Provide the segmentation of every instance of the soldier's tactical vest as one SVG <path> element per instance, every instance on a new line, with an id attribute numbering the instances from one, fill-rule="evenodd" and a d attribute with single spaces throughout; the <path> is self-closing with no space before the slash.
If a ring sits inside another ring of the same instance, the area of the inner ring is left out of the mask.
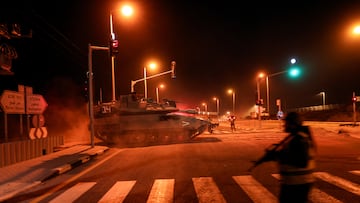
<path id="1" fill-rule="evenodd" d="M 315 181 L 315 178 L 313 174 L 313 170 L 315 169 L 315 159 L 314 161 L 315 151 L 314 146 L 312 141 L 308 134 L 301 132 L 297 133 L 309 142 L 309 158 L 307 166 L 303 168 L 301 168 L 286 164 L 279 164 L 279 168 L 281 177 L 281 182 L 284 184 L 292 185 L 299 184 L 311 183 Z"/>

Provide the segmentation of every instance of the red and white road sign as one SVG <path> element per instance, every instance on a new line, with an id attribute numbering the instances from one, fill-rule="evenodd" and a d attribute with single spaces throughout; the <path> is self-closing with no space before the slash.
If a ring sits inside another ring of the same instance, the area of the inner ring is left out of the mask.
<path id="1" fill-rule="evenodd" d="M 22 93 L 16 92 L 14 91 L 4 90 L 0 101 L 2 107 L 5 113 L 12 114 L 24 114 L 25 112 L 25 105 L 24 94 Z"/>
<path id="2" fill-rule="evenodd" d="M 26 98 L 26 113 L 29 114 L 41 114 L 44 112 L 48 105 L 46 101 L 45 100 L 42 95 L 34 94 L 30 95 L 29 94 Z"/>

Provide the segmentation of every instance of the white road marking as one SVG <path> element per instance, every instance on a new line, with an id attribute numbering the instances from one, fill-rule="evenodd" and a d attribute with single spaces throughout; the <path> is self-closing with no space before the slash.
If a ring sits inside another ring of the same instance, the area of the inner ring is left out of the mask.
<path id="1" fill-rule="evenodd" d="M 310 193 L 310 199 L 312 202 L 323 203 L 341 203 L 343 202 L 326 193 L 322 191 L 317 188 L 313 187 Z M 273 174 L 271 175 L 277 179 L 281 179 L 280 178 L 279 174 Z"/>
<path id="2" fill-rule="evenodd" d="M 133 187 L 136 182 L 137 181 L 117 181 L 110 189 L 98 202 L 99 203 L 122 203 L 130 191 Z"/>
<path id="3" fill-rule="evenodd" d="M 208 177 L 201 177 L 197 178 L 192 178 L 192 179 L 194 186 L 199 202 L 200 203 L 209 203 L 213 202 L 220 203 L 226 203 L 226 201 L 222 195 L 219 189 L 213 179 L 214 178 Z"/>
<path id="4" fill-rule="evenodd" d="M 74 186 L 70 188 L 49 202 L 52 203 L 60 203 L 69 202 L 73 202 L 77 199 L 83 194 L 96 184 L 96 182 L 81 182 L 79 183 L 78 183 Z"/>
<path id="5" fill-rule="evenodd" d="M 38 197 L 31 201 L 31 203 L 35 203 L 39 202 L 47 197 L 51 195 L 65 186 L 70 183 L 74 181 L 80 177 L 85 174 L 102 164 L 107 161 L 121 152 L 122 152 L 122 150 L 118 150 L 111 155 L 107 157 L 106 157 L 95 164 L 86 169 L 78 174 L 69 179 L 66 180 L 66 181 L 55 187 L 46 193 Z"/>
<path id="6" fill-rule="evenodd" d="M 354 170 L 352 171 L 348 171 L 351 173 L 356 175 L 360 175 L 360 171 L 358 170 Z"/>
<path id="7" fill-rule="evenodd" d="M 247 175 L 243 176 L 233 176 L 233 178 L 236 182 L 248 195 L 253 201 L 255 203 L 277 203 L 278 201 L 276 197 L 264 187 L 256 180 L 251 176 L 250 175 Z"/>
<path id="8" fill-rule="evenodd" d="M 337 176 L 331 175 L 325 172 L 317 172 L 315 173 L 314 173 L 316 177 L 343 189 L 353 193 L 360 196 L 360 185 L 357 184 L 347 180 L 341 178 Z"/>
<path id="9" fill-rule="evenodd" d="M 151 190 L 150 194 L 148 198 L 147 203 L 171 203 L 173 202 L 174 190 L 174 186 L 175 180 L 173 179 L 156 179 L 154 183 Z"/>

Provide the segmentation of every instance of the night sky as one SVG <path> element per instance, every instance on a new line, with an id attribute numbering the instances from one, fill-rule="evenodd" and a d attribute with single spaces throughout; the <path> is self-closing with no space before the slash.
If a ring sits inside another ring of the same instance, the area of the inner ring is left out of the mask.
<path id="1" fill-rule="evenodd" d="M 19 23 L 24 33 L 32 31 L 32 38 L 10 39 L 0 38 L 0 43 L 6 43 L 16 48 L 19 57 L 13 61 L 13 76 L 1 76 L 0 81 L 2 89 L 17 88 L 16 83 L 34 87 L 34 93 L 44 94 L 49 103 L 57 101 L 65 101 L 71 103 L 79 100 L 88 68 L 88 44 L 99 46 L 108 46 L 109 32 L 109 12 L 113 13 L 114 27 L 120 46 L 119 53 L 116 58 L 116 96 L 130 93 L 130 81 L 143 78 L 143 67 L 151 60 L 156 60 L 159 68 L 157 73 L 169 70 L 171 61 L 176 60 L 176 79 L 171 79 L 169 74 L 148 81 L 148 96 L 155 98 L 155 87 L 161 83 L 165 84 L 165 89 L 160 89 L 160 97 L 175 100 L 180 108 L 195 108 L 206 102 L 210 111 L 215 111 L 214 95 L 220 99 L 221 113 L 232 109 L 232 97 L 226 92 L 230 87 L 236 91 L 236 111 L 243 115 L 255 104 L 256 86 L 256 76 L 261 71 L 271 74 L 287 70 L 290 66 L 290 58 L 295 57 L 302 72 L 300 77 L 291 80 L 285 73 L 269 78 L 271 109 L 276 109 L 275 100 L 280 97 L 285 109 L 318 105 L 322 105 L 322 98 L 318 92 L 326 92 L 326 104 L 350 104 L 353 90 L 360 96 L 360 38 L 351 37 L 346 33 L 355 22 L 360 22 L 360 1 L 294 1 L 268 1 L 252 3 L 245 1 L 213 1 L 155 0 L 128 1 L 134 5 L 135 13 L 131 19 L 126 19 L 115 11 L 121 1 L 99 0 L 74 0 L 72 1 L 48 1 L 44 2 L 22 1 L 1 5 L 0 19 L 2 23 Z M 102 89 L 103 101 L 111 101 L 111 70 L 109 53 L 105 51 L 95 51 L 93 55 L 93 63 L 95 90 L 95 100 L 99 101 L 100 89 Z M 262 99 L 266 100 L 266 85 L 264 79 L 260 83 Z M 135 85 L 135 91 L 139 94 L 144 94 L 143 82 Z M 149 76 L 154 73 L 148 71 Z"/>

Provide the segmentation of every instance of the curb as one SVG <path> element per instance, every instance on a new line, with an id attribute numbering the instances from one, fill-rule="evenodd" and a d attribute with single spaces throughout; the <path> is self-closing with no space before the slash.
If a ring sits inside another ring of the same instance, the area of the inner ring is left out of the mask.
<path id="1" fill-rule="evenodd" d="M 66 164 L 59 167 L 53 169 L 51 174 L 43 178 L 40 182 L 43 182 L 48 180 L 57 176 L 65 173 L 87 162 L 91 160 L 90 159 L 102 154 L 110 148 L 104 148 L 106 149 L 95 151 L 97 152 L 87 154 Z"/>

